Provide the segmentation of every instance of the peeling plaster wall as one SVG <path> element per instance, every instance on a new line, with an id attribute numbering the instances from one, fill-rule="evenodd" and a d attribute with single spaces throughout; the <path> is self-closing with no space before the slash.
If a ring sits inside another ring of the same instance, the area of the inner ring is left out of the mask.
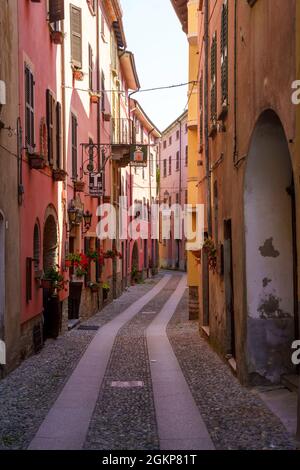
<path id="1" fill-rule="evenodd" d="M 286 190 L 292 183 L 292 171 L 289 151 L 283 128 L 275 113 L 267 111 L 259 120 L 251 142 L 246 172 L 244 201 L 245 211 L 246 264 L 247 294 L 249 372 L 275 382 L 279 380 L 281 375 L 291 368 L 290 350 L 294 337 L 293 268 L 292 215 L 291 198 Z"/>

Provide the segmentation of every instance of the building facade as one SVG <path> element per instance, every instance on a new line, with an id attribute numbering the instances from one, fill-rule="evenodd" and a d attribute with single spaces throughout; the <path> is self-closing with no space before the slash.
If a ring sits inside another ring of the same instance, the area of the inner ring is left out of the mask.
<path id="1" fill-rule="evenodd" d="M 130 99 L 130 94 L 140 87 L 133 54 L 127 48 L 122 18 L 123 14 L 119 0 L 83 1 L 45 0 L 37 2 L 22 1 L 3 2 L 1 6 L 1 41 L 0 110 L 1 175 L 6 175 L 0 187 L 0 344 L 6 343 L 7 365 L 0 370 L 4 373 L 17 365 L 19 361 L 40 350 L 46 338 L 53 338 L 99 311 L 106 303 L 119 296 L 124 288 L 132 281 L 132 257 L 134 242 L 127 233 L 124 240 L 120 238 L 119 197 L 127 191 L 130 200 L 139 199 L 136 188 L 141 183 L 130 164 L 131 144 L 138 142 L 137 135 L 132 132 L 138 121 L 143 132 L 139 135 L 149 151 L 147 166 L 143 169 L 146 200 L 146 205 L 157 198 L 156 176 L 158 131 L 135 100 Z M 147 275 L 153 262 L 157 265 L 158 253 L 149 248 L 152 242 L 149 236 L 146 243 L 140 244 L 137 271 Z M 114 237 L 107 238 L 98 236 L 105 223 L 104 204 L 111 204 L 116 212 L 117 229 Z"/>
<path id="2" fill-rule="evenodd" d="M 197 145 L 190 159 L 202 162 L 194 173 L 193 193 L 199 203 L 206 203 L 205 245 L 199 260 L 198 253 L 190 253 L 189 264 L 198 261 L 200 330 L 236 372 L 243 383 L 279 383 L 286 375 L 296 372 L 290 358 L 292 341 L 299 338 L 298 294 L 299 290 L 297 254 L 299 250 L 297 233 L 299 229 L 298 203 L 299 197 L 299 180 L 298 175 L 299 157 L 296 148 L 296 108 L 291 101 L 291 85 L 295 79 L 296 61 L 296 39 L 295 34 L 296 2 L 292 1 L 287 4 L 275 0 L 235 2 L 227 0 L 214 3 L 207 1 L 173 2 L 191 43 L 195 45 L 198 54 L 197 65 L 197 123 Z M 194 104 L 192 98 L 190 106 L 192 114 Z"/>
<path id="3" fill-rule="evenodd" d="M 182 115 L 163 131 L 160 146 L 160 204 L 168 204 L 170 207 L 175 204 L 180 206 L 183 213 L 184 207 L 188 200 L 187 193 L 188 159 L 188 113 L 186 110 Z M 160 266 L 166 268 L 186 270 L 187 262 L 185 246 L 186 240 L 183 230 L 181 239 L 175 239 L 174 226 L 174 219 L 172 219 L 170 234 L 170 238 L 165 240 L 160 239 Z"/>
<path id="4" fill-rule="evenodd" d="M 18 41 L 16 25 L 17 21 L 17 1 L 8 2 L 1 0 L 0 5 L 0 41 L 1 45 L 0 54 L 0 173 L 1 177 L 0 192 L 0 377 L 18 363 L 19 359 L 20 317 L 20 275 L 19 271 L 20 253 L 19 192 L 21 192 L 20 170 L 20 149 L 18 145 L 20 138 L 20 124 L 18 118 L 18 105 L 19 101 L 18 84 Z"/>

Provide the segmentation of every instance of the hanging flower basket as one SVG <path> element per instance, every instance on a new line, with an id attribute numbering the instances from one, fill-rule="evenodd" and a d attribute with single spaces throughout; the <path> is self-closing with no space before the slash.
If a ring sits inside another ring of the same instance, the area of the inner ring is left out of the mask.
<path id="1" fill-rule="evenodd" d="M 82 180 L 76 180 L 78 181 L 74 181 L 74 190 L 77 192 L 84 192 L 85 188 L 85 182 Z"/>
<path id="2" fill-rule="evenodd" d="M 89 93 L 90 95 L 90 99 L 91 103 L 97 104 L 98 102 L 99 104 L 100 98 L 101 97 L 99 93 L 94 92 L 90 91 Z"/>
<path id="3" fill-rule="evenodd" d="M 81 81 L 83 81 L 84 77 L 84 75 L 82 71 L 78 69 L 73 69 L 73 76 L 74 80 Z"/>
<path id="4" fill-rule="evenodd" d="M 60 31 L 51 31 L 50 36 L 51 36 L 51 40 L 54 44 L 58 45 L 62 45 L 64 38 L 64 34 Z"/>
<path id="5" fill-rule="evenodd" d="M 64 182 L 66 179 L 67 173 L 62 169 L 53 169 L 52 174 L 53 180 L 59 182 L 59 181 Z"/>

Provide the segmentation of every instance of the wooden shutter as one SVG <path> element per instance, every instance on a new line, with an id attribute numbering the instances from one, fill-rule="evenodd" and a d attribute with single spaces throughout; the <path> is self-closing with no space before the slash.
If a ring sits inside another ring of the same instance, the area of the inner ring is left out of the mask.
<path id="1" fill-rule="evenodd" d="M 32 258 L 28 258 L 30 257 L 26 258 L 26 300 L 27 304 L 31 299 L 32 301 Z"/>
<path id="2" fill-rule="evenodd" d="M 33 75 L 29 67 L 25 65 L 25 139 L 26 145 L 32 153 L 34 146 L 34 137 L 35 139 L 34 132 L 34 80 Z"/>
<path id="3" fill-rule="evenodd" d="M 101 77 L 101 93 L 102 91 L 101 98 L 101 109 L 104 113 L 105 111 L 105 76 L 103 71 L 102 70 Z"/>
<path id="4" fill-rule="evenodd" d="M 81 19 L 82 14 L 81 9 L 74 6 L 70 4 L 70 20 L 71 42 L 71 59 L 73 64 L 77 67 L 82 68 L 82 17 Z"/>
<path id="5" fill-rule="evenodd" d="M 56 165 L 56 154 L 57 148 L 55 143 L 56 133 L 56 121 L 55 114 L 56 116 L 55 107 L 56 103 L 54 98 L 49 88 L 46 92 L 46 117 L 48 136 L 48 159 L 49 165 Z"/>
<path id="6" fill-rule="evenodd" d="M 91 46 L 90 43 L 88 47 L 89 55 L 89 87 L 90 91 L 93 91 L 93 51 Z"/>
<path id="7" fill-rule="evenodd" d="M 57 101 L 56 108 L 56 154 L 57 168 L 61 168 L 63 167 L 62 162 L 62 154 L 61 150 L 62 142 L 62 117 L 61 104 Z"/>
<path id="8" fill-rule="evenodd" d="M 199 112 L 200 118 L 200 126 L 199 130 L 200 134 L 200 146 L 202 146 L 203 142 L 203 133 L 204 129 L 203 122 L 203 74 L 201 74 L 199 88 L 199 104 L 200 114 Z"/>
<path id="9" fill-rule="evenodd" d="M 228 4 L 227 0 L 223 4 L 222 10 L 221 29 L 221 95 L 222 103 L 226 104 L 228 97 Z"/>
<path id="10" fill-rule="evenodd" d="M 51 23 L 56 22 L 62 20 L 64 20 L 65 16 L 64 5 L 64 0 L 49 0 L 49 22 Z"/>
<path id="11" fill-rule="evenodd" d="M 72 114 L 71 124 L 72 130 L 71 135 L 72 133 L 72 175 L 73 179 L 77 179 L 77 118 Z"/>
<path id="12" fill-rule="evenodd" d="M 217 52 L 217 40 L 216 35 L 215 33 L 212 40 L 211 49 L 211 120 L 216 120 L 217 116 L 217 89 L 216 85 L 217 79 L 216 74 Z"/>

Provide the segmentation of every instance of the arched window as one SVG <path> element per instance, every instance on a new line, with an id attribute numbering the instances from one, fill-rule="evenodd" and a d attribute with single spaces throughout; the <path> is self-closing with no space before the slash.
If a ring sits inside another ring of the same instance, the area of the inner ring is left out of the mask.
<path id="1" fill-rule="evenodd" d="M 38 223 L 36 223 L 34 228 L 33 243 L 33 250 L 34 266 L 34 270 L 37 271 L 39 270 L 40 260 L 40 235 Z"/>

